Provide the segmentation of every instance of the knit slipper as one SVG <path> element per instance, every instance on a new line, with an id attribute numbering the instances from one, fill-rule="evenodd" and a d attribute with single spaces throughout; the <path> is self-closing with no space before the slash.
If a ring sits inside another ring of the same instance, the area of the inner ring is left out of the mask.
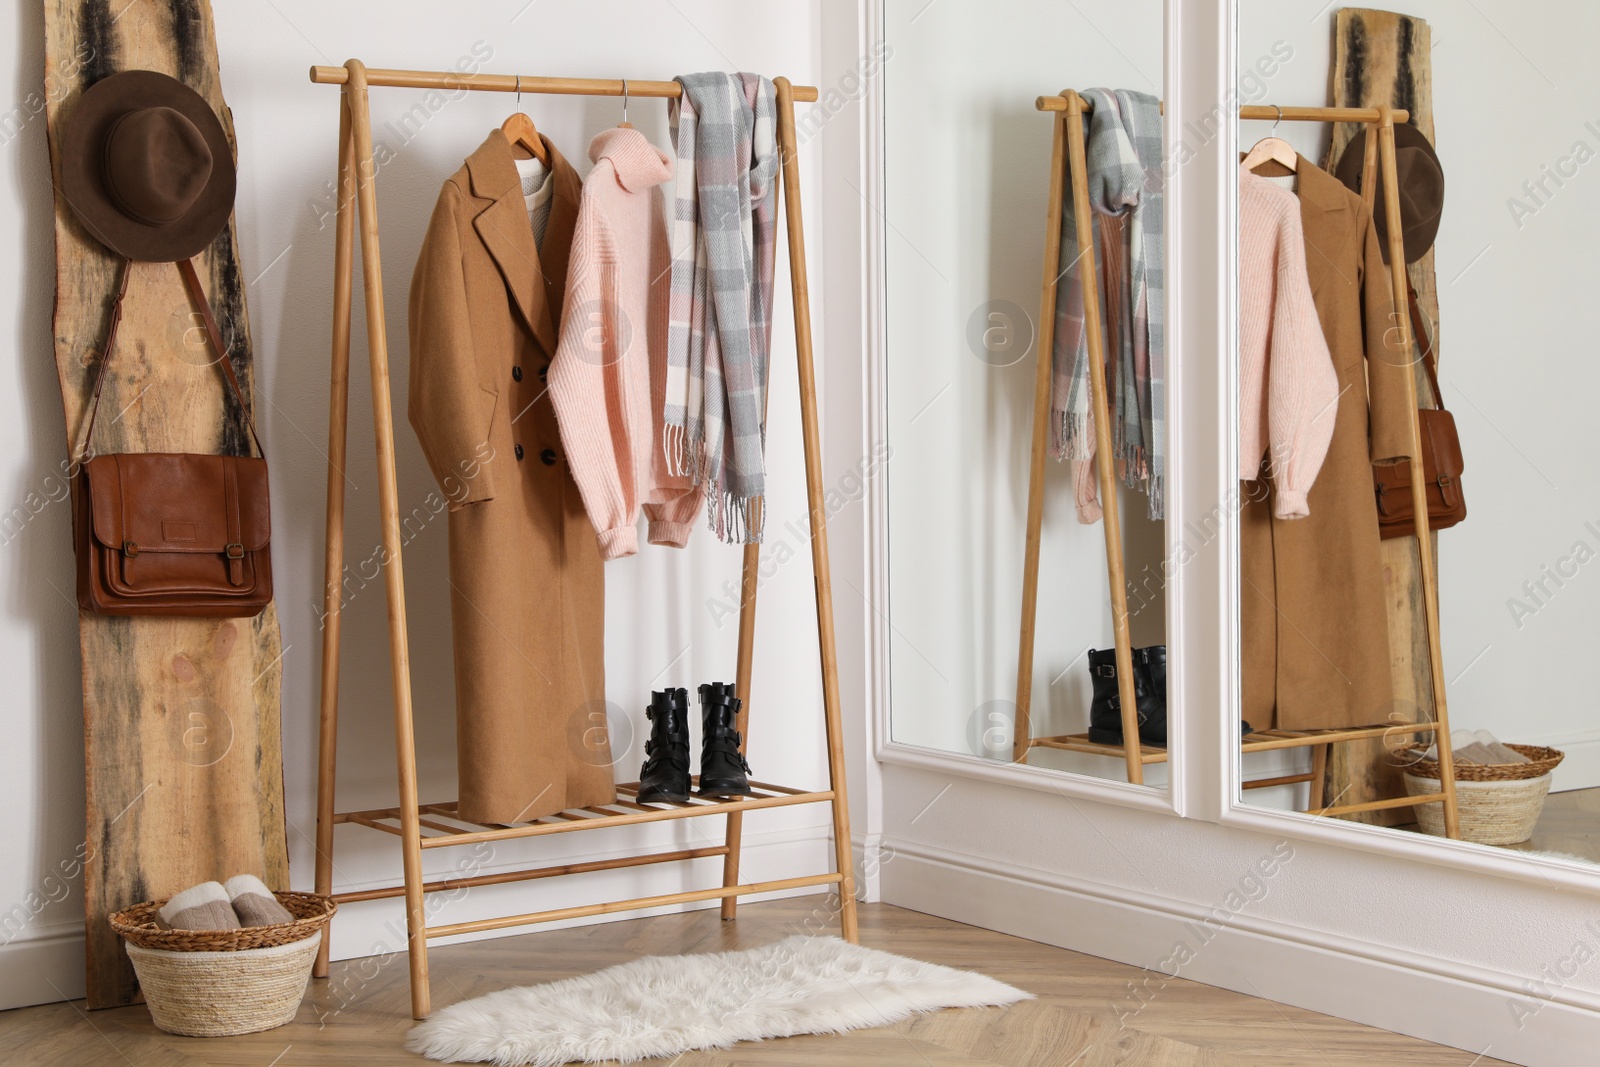
<path id="1" fill-rule="evenodd" d="M 184 890 L 172 897 L 159 911 L 159 917 L 174 929 L 203 931 L 237 929 L 241 925 L 225 888 L 215 881 L 208 881 Z"/>
<path id="2" fill-rule="evenodd" d="M 228 879 L 224 887 L 231 901 L 231 905 L 240 925 L 246 927 L 264 926 L 292 922 L 295 917 L 276 898 L 264 883 L 253 874 L 241 874 Z"/>

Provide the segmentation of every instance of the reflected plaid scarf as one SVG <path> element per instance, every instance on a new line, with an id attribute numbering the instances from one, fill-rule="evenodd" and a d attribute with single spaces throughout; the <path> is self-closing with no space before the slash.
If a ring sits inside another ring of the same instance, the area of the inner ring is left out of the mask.
<path id="1" fill-rule="evenodd" d="M 756 75 L 713 72 L 678 76 L 684 94 L 668 108 L 677 161 L 669 310 L 664 442 L 670 470 L 704 486 L 710 526 L 725 543 L 760 543 L 764 492 L 765 405 L 772 322 L 777 154 L 774 83 Z"/>
<path id="2" fill-rule="evenodd" d="M 1150 518 L 1161 519 L 1164 508 L 1164 232 L 1161 118 L 1157 97 L 1125 90 L 1089 89 L 1082 94 L 1093 106 L 1087 134 L 1086 162 L 1089 203 L 1102 236 L 1092 244 L 1101 261 L 1102 309 L 1107 339 L 1107 383 L 1111 401 L 1113 457 L 1123 462 L 1125 483 L 1148 492 Z M 1074 206 L 1069 185 L 1065 193 L 1053 360 L 1051 452 L 1058 458 L 1075 460 L 1075 479 L 1094 478 L 1089 460 L 1095 455 L 1095 430 L 1089 394 L 1089 354 L 1084 322 Z M 1088 522 L 1098 517 L 1098 507 L 1085 508 L 1082 503 L 1093 498 L 1092 487 L 1079 486 L 1080 515 Z M 1111 237 L 1110 255 L 1099 256 L 1099 246 Z M 1104 226 L 1099 216 L 1121 219 L 1120 225 Z"/>

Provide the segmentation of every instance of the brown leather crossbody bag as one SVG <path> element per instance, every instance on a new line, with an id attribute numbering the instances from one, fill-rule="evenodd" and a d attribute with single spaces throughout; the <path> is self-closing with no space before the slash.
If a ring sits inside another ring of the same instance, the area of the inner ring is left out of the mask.
<path id="1" fill-rule="evenodd" d="M 259 456 L 147 453 L 92 455 L 93 430 L 107 370 L 111 362 L 133 263 L 125 262 L 77 459 L 73 493 L 78 603 L 83 610 L 99 614 L 219 617 L 249 617 L 260 613 L 272 599 L 268 467 L 234 369 L 190 259 L 176 263 L 192 303 L 197 306 L 211 345 Z"/>
<path id="2" fill-rule="evenodd" d="M 1442 391 L 1439 384 L 1431 339 L 1423 329 L 1415 292 L 1409 290 L 1409 311 L 1414 335 L 1422 351 L 1424 367 L 1439 408 L 1418 410 L 1428 523 L 1430 531 L 1444 529 L 1462 522 L 1467 512 L 1461 481 L 1464 464 L 1458 433 L 1451 413 L 1445 409 Z M 1373 466 L 1377 507 L 1381 539 L 1390 539 L 1414 535 L 1415 529 L 1410 462 Z"/>

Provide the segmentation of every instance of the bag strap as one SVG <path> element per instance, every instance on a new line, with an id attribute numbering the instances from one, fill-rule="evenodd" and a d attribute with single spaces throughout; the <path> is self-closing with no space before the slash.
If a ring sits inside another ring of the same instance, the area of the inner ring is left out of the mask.
<path id="1" fill-rule="evenodd" d="M 1434 394 L 1435 400 L 1439 410 L 1446 410 L 1436 369 L 1436 357 L 1433 350 L 1432 337 L 1423 329 L 1422 316 L 1416 292 L 1407 273 L 1407 289 L 1410 318 L 1414 341 L 1421 351 L 1423 364 Z"/>
<path id="2" fill-rule="evenodd" d="M 241 416 L 259 455 L 264 458 L 265 454 L 234 368 L 191 259 L 185 259 L 175 263 L 191 301 L 198 309 L 210 344 L 219 356 L 219 363 L 225 378 L 238 404 Z M 124 300 L 130 283 L 134 262 L 130 259 L 125 259 L 106 337 L 106 341 L 92 390 L 90 410 L 77 452 L 77 462 L 80 466 L 87 459 L 106 375 L 113 356 L 118 329 L 122 318 Z"/>

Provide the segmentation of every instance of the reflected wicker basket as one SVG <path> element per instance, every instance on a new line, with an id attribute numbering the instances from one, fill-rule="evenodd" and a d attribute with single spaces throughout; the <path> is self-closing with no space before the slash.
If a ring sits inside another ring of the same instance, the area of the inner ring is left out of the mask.
<path id="1" fill-rule="evenodd" d="M 1553 748 L 1513 744 L 1506 746 L 1530 758 L 1528 763 L 1486 765 L 1461 762 L 1455 765 L 1457 808 L 1461 840 L 1490 845 L 1519 844 L 1532 838 L 1551 784 L 1551 770 L 1561 762 L 1565 753 Z M 1404 781 L 1409 796 L 1438 794 L 1441 790 L 1438 761 L 1419 759 L 1405 768 Z M 1443 805 L 1436 803 L 1416 807 L 1418 824 L 1423 832 L 1434 836 L 1445 836 Z"/>
<path id="2" fill-rule="evenodd" d="M 1528 757 L 1529 762 L 1508 764 L 1481 764 L 1457 762 L 1454 769 L 1456 781 L 1478 782 L 1507 781 L 1536 778 L 1547 774 L 1564 760 L 1564 752 L 1554 748 L 1515 744 L 1507 744 L 1508 748 Z M 1414 761 L 1404 767 L 1405 773 L 1424 778 L 1440 779 L 1439 765 L 1436 760 L 1423 758 L 1414 751 L 1406 755 Z"/>

